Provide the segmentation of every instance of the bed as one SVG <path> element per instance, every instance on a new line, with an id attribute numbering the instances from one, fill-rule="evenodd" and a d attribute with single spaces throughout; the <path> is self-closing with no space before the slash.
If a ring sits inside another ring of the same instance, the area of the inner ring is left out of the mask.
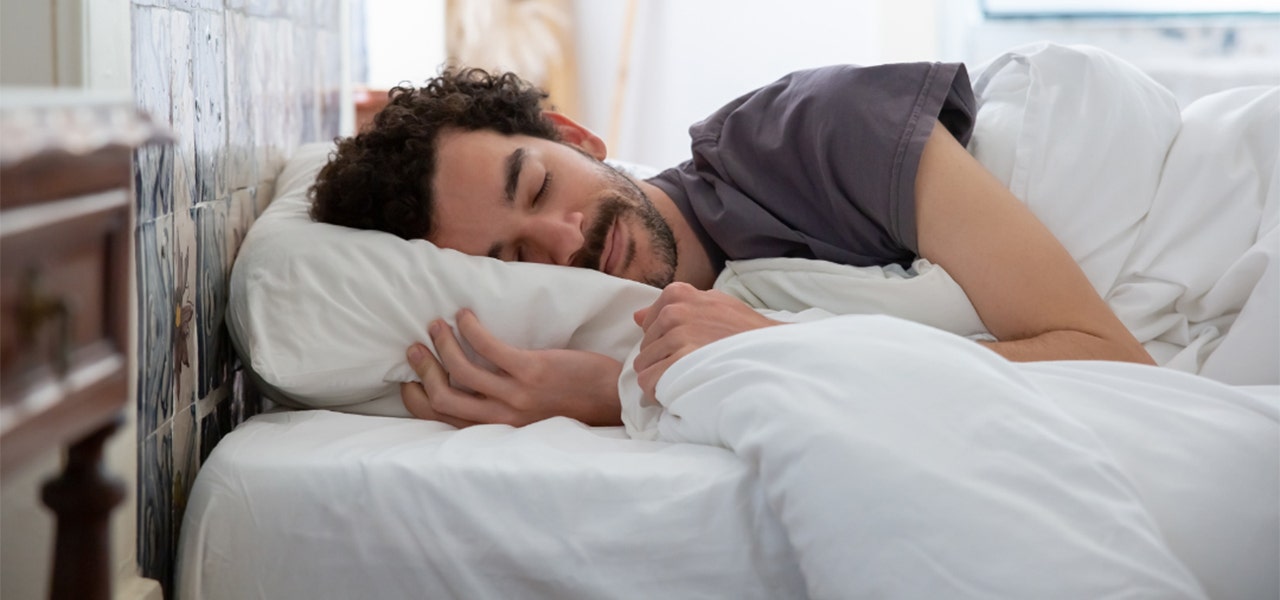
<path id="1" fill-rule="evenodd" d="M 329 148 L 301 149 L 278 178 L 277 197 L 247 236 L 234 270 L 228 324 L 239 353 L 258 385 L 285 409 L 256 417 L 223 438 L 198 474 L 183 521 L 176 583 L 181 598 L 673 598 L 1030 597 L 1273 598 L 1280 594 L 1280 174 L 1280 89 L 1250 88 L 1216 94 L 1185 107 L 1131 66 L 1097 49 L 1039 44 L 1013 50 L 973 70 L 980 106 L 972 152 L 1060 237 L 1096 287 L 1162 367 L 1090 362 L 1010 363 L 970 341 L 986 331 L 946 271 L 922 261 L 909 268 L 861 269 L 790 259 L 731 263 L 716 287 L 795 325 L 734 336 L 685 356 L 659 382 L 660 405 L 643 401 L 630 369 L 619 380 L 625 428 L 589 428 L 566 418 L 523 427 L 479 426 L 463 430 L 406 418 L 396 386 L 414 377 L 401 356 L 430 320 L 468 306 L 503 339 L 520 346 L 589 348 L 628 362 L 638 340 L 629 313 L 654 301 L 656 290 L 589 272 L 501 263 L 368 232 L 340 230 L 306 221 L 305 189 Z"/>

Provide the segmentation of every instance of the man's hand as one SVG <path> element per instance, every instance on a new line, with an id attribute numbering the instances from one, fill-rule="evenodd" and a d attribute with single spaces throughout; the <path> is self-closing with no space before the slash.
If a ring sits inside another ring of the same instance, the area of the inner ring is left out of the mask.
<path id="1" fill-rule="evenodd" d="M 635 312 L 634 320 L 645 331 L 640 351 L 633 364 L 641 387 L 647 399 L 654 400 L 656 383 L 669 367 L 682 357 L 712 342 L 746 331 L 781 324 L 760 314 L 742 302 L 718 291 L 701 291 L 688 284 L 675 283 L 666 287 L 653 305 Z"/>
<path id="2" fill-rule="evenodd" d="M 420 418 L 443 421 L 459 428 L 478 423 L 496 423 L 521 426 L 555 416 L 569 416 L 590 425 L 621 425 L 621 412 L 616 383 L 621 371 L 621 363 L 601 354 L 574 350 L 522 350 L 503 343 L 482 326 L 472 311 L 464 310 L 457 314 L 458 331 L 477 353 L 497 367 L 496 372 L 470 362 L 450 327 L 442 320 L 433 321 L 428 330 L 440 356 L 439 362 L 425 346 L 416 344 L 407 350 L 408 361 L 421 378 L 421 383 L 401 384 L 401 399 L 411 414 Z M 459 389 L 451 384 L 450 375 L 454 382 L 475 392 Z"/>

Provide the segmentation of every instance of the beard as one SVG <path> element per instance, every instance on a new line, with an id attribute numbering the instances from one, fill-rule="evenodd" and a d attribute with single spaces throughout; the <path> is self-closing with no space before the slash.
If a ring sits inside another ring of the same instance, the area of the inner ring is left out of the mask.
<path id="1" fill-rule="evenodd" d="M 597 161 L 608 183 L 605 195 L 599 203 L 600 208 L 594 221 L 588 230 L 582 251 L 574 265 L 601 271 L 604 246 L 610 229 L 615 222 L 621 224 L 630 219 L 638 220 L 648 237 L 659 267 L 656 272 L 644 274 L 639 281 L 655 287 L 662 288 L 674 281 L 677 262 L 677 253 L 674 235 L 668 224 L 640 187 L 628 177 L 608 164 Z M 637 249 L 636 241 L 632 239 L 625 250 L 626 254 L 621 264 L 624 270 L 634 261 Z"/>

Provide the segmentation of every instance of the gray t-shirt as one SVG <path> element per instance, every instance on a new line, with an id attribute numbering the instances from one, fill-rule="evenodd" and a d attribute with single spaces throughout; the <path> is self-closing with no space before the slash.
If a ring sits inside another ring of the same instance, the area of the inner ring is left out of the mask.
<path id="1" fill-rule="evenodd" d="M 693 158 L 648 180 L 668 194 L 684 214 L 719 270 L 725 260 L 778 257 L 816 258 L 855 266 L 907 265 L 917 257 L 915 180 L 920 158 L 935 121 L 941 122 L 963 145 L 969 141 L 976 106 L 965 66 L 957 63 L 909 63 L 868 67 L 836 66 L 796 72 L 737 99 L 690 128 Z"/>

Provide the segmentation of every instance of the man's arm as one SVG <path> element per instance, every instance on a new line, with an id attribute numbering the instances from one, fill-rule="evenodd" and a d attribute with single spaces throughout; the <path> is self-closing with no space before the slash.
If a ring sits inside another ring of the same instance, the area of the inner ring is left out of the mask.
<path id="1" fill-rule="evenodd" d="M 919 255 L 943 267 L 966 293 L 990 333 L 999 340 L 986 345 L 1007 358 L 1019 361 L 1076 359 L 1115 360 L 1154 364 L 1153 360 L 1100 297 L 1070 254 L 1034 214 L 960 145 L 942 126 L 936 124 L 923 152 L 915 182 Z"/>
<path id="2" fill-rule="evenodd" d="M 966 151 L 942 126 L 936 124 L 923 152 L 916 179 L 917 229 L 921 255 L 946 269 L 967 294 L 983 322 L 998 341 L 984 344 L 1008 359 L 1018 361 L 1088 359 L 1155 363 L 1099 296 L 1068 252 L 1030 210 Z M 778 323 L 759 316 L 752 318 L 736 308 L 751 310 L 724 295 L 670 286 L 655 305 L 636 315 L 645 332 L 645 340 L 635 364 L 643 391 L 651 397 L 659 377 L 677 360 L 703 345 L 739 332 Z"/>

